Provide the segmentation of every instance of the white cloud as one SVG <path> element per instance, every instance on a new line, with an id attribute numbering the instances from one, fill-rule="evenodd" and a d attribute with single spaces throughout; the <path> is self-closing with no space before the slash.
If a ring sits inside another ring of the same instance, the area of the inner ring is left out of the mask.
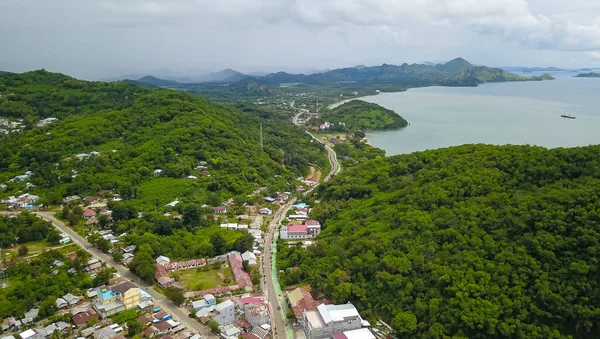
<path id="1" fill-rule="evenodd" d="M 286 68 L 333 68 L 360 63 L 371 64 L 413 62 L 426 60 L 441 61 L 460 55 L 478 64 L 501 65 L 534 65 L 538 62 L 559 66 L 595 66 L 600 52 L 600 0 L 428 0 L 63 0 L 57 1 L 35 0 L 0 0 L 0 68 L 21 71 L 40 67 L 92 78 L 106 78 L 108 70 L 117 68 L 142 72 L 168 68 L 183 72 L 188 69 L 244 68 L 248 70 Z"/>

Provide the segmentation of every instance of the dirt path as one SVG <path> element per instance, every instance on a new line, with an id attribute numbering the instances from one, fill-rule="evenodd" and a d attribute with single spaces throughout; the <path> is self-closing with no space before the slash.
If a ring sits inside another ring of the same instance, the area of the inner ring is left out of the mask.
<path id="1" fill-rule="evenodd" d="M 321 176 L 321 171 L 315 167 L 314 166 L 310 166 L 309 168 L 309 172 L 308 177 L 312 177 L 315 181 L 316 182 L 320 182 Z"/>

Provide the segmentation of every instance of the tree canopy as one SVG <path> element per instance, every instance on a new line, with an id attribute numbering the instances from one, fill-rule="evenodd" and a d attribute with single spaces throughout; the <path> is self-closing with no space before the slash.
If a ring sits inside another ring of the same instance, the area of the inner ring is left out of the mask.
<path id="1" fill-rule="evenodd" d="M 283 271 L 281 279 L 284 284 L 310 283 L 314 292 L 324 294 L 338 303 L 353 302 L 367 319 L 383 318 L 403 338 L 596 338 L 600 336 L 600 287 L 598 258 L 600 244 L 600 146 L 548 150 L 540 147 L 513 146 L 464 145 L 450 148 L 371 160 L 352 168 L 319 188 L 318 197 L 321 201 L 315 209 L 314 216 L 324 228 L 314 245 L 305 251 L 298 247 L 278 246 L 278 264 Z M 299 269 L 285 270 L 296 265 Z"/>

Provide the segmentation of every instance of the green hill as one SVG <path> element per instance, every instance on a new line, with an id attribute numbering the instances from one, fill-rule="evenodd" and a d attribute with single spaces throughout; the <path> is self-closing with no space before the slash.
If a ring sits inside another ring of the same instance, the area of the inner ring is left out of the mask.
<path id="1" fill-rule="evenodd" d="M 575 76 L 576 77 L 584 77 L 591 78 L 600 77 L 600 73 L 588 72 L 590 73 L 581 73 Z"/>
<path id="2" fill-rule="evenodd" d="M 8 180 L 29 170 L 33 171 L 31 193 L 40 195 L 45 204 L 59 204 L 66 195 L 92 195 L 101 190 L 112 190 L 143 210 L 163 205 L 177 198 L 201 204 L 220 204 L 225 198 L 236 197 L 242 200 L 257 187 L 268 185 L 274 189 L 290 190 L 294 179 L 306 173 L 310 163 L 327 167 L 326 156 L 321 146 L 311 142 L 310 137 L 295 127 L 283 122 L 265 121 L 229 106 L 218 105 L 189 94 L 162 89 L 149 90 L 125 83 L 101 83 L 80 81 L 60 74 L 37 71 L 24 74 L 0 76 L 1 107 L 8 107 L 10 115 L 33 117 L 53 116 L 60 119 L 45 127 L 38 127 L 12 134 L 0 140 L 0 183 L 8 183 L 6 195 L 25 190 L 25 182 Z M 264 131 L 264 152 L 260 152 L 259 131 L 260 122 Z M 197 167 L 202 161 L 207 163 L 208 173 L 202 173 Z M 95 151 L 100 154 L 79 159 L 76 154 L 90 154 Z M 158 177 L 153 173 L 156 169 L 164 170 Z M 198 179 L 186 179 L 195 175 Z"/>
<path id="3" fill-rule="evenodd" d="M 338 125 L 342 122 L 349 129 L 372 130 L 388 130 L 401 128 L 407 126 L 407 121 L 393 111 L 376 104 L 358 100 L 353 100 L 343 104 L 324 114 L 320 119 Z"/>
<path id="4" fill-rule="evenodd" d="M 401 338 L 598 338 L 600 334 L 598 315 L 600 311 L 600 269 L 598 260 L 600 232 L 600 146 L 548 150 L 541 147 L 466 145 L 456 147 L 372 160 L 351 169 L 320 187 L 317 197 L 320 201 L 312 214 L 324 227 L 315 244 L 307 250 L 280 244 L 277 259 L 283 284 L 291 285 L 308 281 L 316 294 L 323 293 L 337 303 L 353 302 L 367 319 L 384 318 Z M 300 267 L 288 272 L 288 267 Z"/>
<path id="5" fill-rule="evenodd" d="M 135 81 L 142 83 L 150 84 L 150 85 L 158 87 L 165 87 L 181 85 L 177 81 L 161 79 L 153 76 L 145 76 Z"/>
<path id="6" fill-rule="evenodd" d="M 471 68 L 473 65 L 464 59 L 459 57 L 452 60 L 444 64 L 436 65 L 438 66 L 436 67 L 445 72 L 454 73 Z"/>

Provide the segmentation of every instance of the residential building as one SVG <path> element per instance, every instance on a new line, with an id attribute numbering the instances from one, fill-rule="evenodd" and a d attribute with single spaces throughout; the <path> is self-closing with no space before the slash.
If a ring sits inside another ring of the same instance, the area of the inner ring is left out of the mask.
<path id="1" fill-rule="evenodd" d="M 217 207 L 213 207 L 212 209 L 214 214 L 223 214 L 227 213 L 227 206 L 219 206 Z"/>
<path id="2" fill-rule="evenodd" d="M 250 325 L 255 326 L 260 326 L 265 324 L 269 324 L 270 320 L 269 319 L 269 314 L 267 308 L 264 303 L 251 303 L 244 305 L 244 311 L 245 319 Z"/>
<path id="3" fill-rule="evenodd" d="M 141 295 L 140 288 L 134 284 L 128 281 L 124 281 L 110 287 L 99 287 L 97 294 L 96 301 L 93 306 L 96 311 L 103 317 L 136 307 L 141 303 Z"/>
<path id="4" fill-rule="evenodd" d="M 310 238 L 308 235 L 307 225 L 292 225 L 290 226 L 282 226 L 280 230 L 280 238 L 286 240 L 306 239 Z"/>
<path id="5" fill-rule="evenodd" d="M 269 216 L 272 215 L 272 210 L 268 208 L 261 208 L 259 211 L 259 212 L 261 215 L 265 215 Z"/>
<path id="6" fill-rule="evenodd" d="M 96 213 L 94 210 L 90 209 L 86 209 L 83 213 L 83 217 L 87 219 L 89 219 L 95 217 Z"/>
<path id="7" fill-rule="evenodd" d="M 317 310 L 317 307 L 321 304 L 331 304 L 330 300 L 315 300 L 312 296 L 308 288 L 304 286 L 287 292 L 287 297 L 290 305 L 295 315 L 297 320 L 301 320 L 303 315 L 304 311 Z"/>
<path id="8" fill-rule="evenodd" d="M 355 307 L 351 303 L 339 305 L 328 305 L 322 304 L 318 306 L 316 311 L 304 311 L 301 322 L 301 324 L 307 339 L 328 339 L 335 333 L 353 330 L 361 328 L 363 321 Z"/>
<path id="9" fill-rule="evenodd" d="M 201 309 L 208 308 L 211 306 L 215 306 L 216 304 L 216 298 L 211 294 L 207 294 L 203 296 L 203 298 L 192 302 L 192 307 L 197 311 Z"/>
<path id="10" fill-rule="evenodd" d="M 156 263 L 164 266 L 165 265 L 170 263 L 171 262 L 169 258 L 161 255 L 162 256 L 157 257 L 156 259 Z"/>
<path id="11" fill-rule="evenodd" d="M 308 220 L 304 223 L 307 227 L 307 234 L 310 236 L 315 237 L 319 234 L 321 230 L 321 226 L 319 222 L 315 220 Z"/>
<path id="12" fill-rule="evenodd" d="M 257 265 L 257 260 L 256 256 L 253 252 L 247 251 L 241 255 L 243 261 L 248 261 L 248 264 L 251 265 Z"/>
<path id="13" fill-rule="evenodd" d="M 228 300 L 216 305 L 214 309 L 215 314 L 212 319 L 220 325 L 224 325 L 231 324 L 235 321 L 235 305 L 233 301 Z"/>
<path id="14" fill-rule="evenodd" d="M 78 313 L 72 317 L 72 321 L 75 325 L 80 326 L 86 325 L 88 321 L 94 318 L 98 319 L 99 317 L 98 313 L 92 309 L 93 310 L 87 310 L 83 312 Z"/>

